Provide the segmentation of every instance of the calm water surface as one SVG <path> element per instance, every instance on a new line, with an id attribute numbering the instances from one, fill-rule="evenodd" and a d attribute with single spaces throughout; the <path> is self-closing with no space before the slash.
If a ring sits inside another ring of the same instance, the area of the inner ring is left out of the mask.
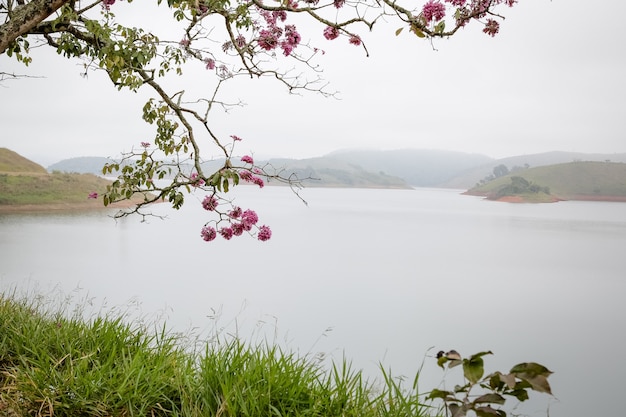
<path id="1" fill-rule="evenodd" d="M 491 349 L 496 355 L 487 358 L 488 370 L 504 370 L 521 361 L 539 361 L 556 372 L 551 378 L 556 401 L 543 396 L 518 412 L 540 416 L 549 408 L 550 417 L 585 417 L 595 415 L 621 415 L 621 385 L 626 369 L 621 357 L 626 351 L 626 203 L 571 202 L 535 205 L 497 203 L 460 195 L 458 191 L 425 189 L 411 190 L 306 189 L 303 194 L 310 206 L 303 205 L 288 189 L 239 187 L 234 195 L 237 204 L 257 210 L 262 222 L 273 227 L 273 239 L 264 243 L 247 238 L 206 243 L 198 235 L 208 214 L 193 203 L 174 213 L 163 205 L 154 210 L 170 217 L 166 220 L 150 219 L 147 224 L 134 217 L 115 222 L 104 212 L 61 214 L 0 215 L 0 289 L 22 288 L 79 300 L 89 299 L 95 312 L 121 306 L 133 314 L 165 320 L 172 329 L 204 335 L 219 330 L 253 340 L 267 337 L 302 353 L 340 360 L 345 356 L 369 375 L 377 376 L 379 364 L 411 379 L 426 355 L 454 348 L 465 355 Z M 441 382 L 442 373 L 427 356 L 421 385 L 425 391 Z M 460 381 L 458 374 L 450 373 L 445 380 L 449 387 Z"/>

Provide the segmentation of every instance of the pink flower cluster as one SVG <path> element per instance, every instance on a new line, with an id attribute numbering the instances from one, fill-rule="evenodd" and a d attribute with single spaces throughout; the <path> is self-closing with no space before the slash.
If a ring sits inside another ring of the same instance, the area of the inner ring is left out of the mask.
<path id="1" fill-rule="evenodd" d="M 421 16 L 427 24 L 433 22 L 439 22 L 445 18 L 446 14 L 446 7 L 445 3 L 457 8 L 454 14 L 457 26 L 462 27 L 466 25 L 472 19 L 481 19 L 485 18 L 493 7 L 504 4 L 510 7 L 516 4 L 519 0 L 429 0 L 422 8 Z M 483 32 L 493 37 L 499 32 L 499 22 L 493 19 L 488 19 L 484 24 Z"/>
<path id="2" fill-rule="evenodd" d="M 467 0 L 446 0 L 444 1 L 453 5 L 453 6 L 462 7 L 465 5 L 466 1 Z"/>
<path id="3" fill-rule="evenodd" d="M 247 170 L 242 170 L 240 171 L 239 172 L 239 177 L 245 181 L 248 182 L 253 183 L 257 185 L 261 188 L 265 187 L 264 186 L 264 182 L 263 179 L 255 175 L 251 172 Z"/>
<path id="4" fill-rule="evenodd" d="M 483 29 L 483 32 L 493 37 L 499 32 L 499 22 L 493 19 L 487 19 L 487 21 Z"/>
<path id="5" fill-rule="evenodd" d="M 280 46 L 285 56 L 289 56 L 301 41 L 301 37 L 294 25 L 285 25 L 284 29 L 279 26 L 279 22 L 284 22 L 287 18 L 287 13 L 283 10 L 269 11 L 261 9 L 259 12 L 266 22 L 267 26 L 259 31 L 259 35 L 257 39 L 258 45 L 263 49 L 269 51 L 274 49 Z"/>
<path id="6" fill-rule="evenodd" d="M 244 155 L 241 159 L 241 161 L 245 163 L 254 164 L 253 158 L 252 157 L 248 155 Z"/>
<path id="7" fill-rule="evenodd" d="M 201 179 L 197 173 L 192 173 L 190 177 L 190 181 L 194 187 L 200 187 L 205 185 L 205 182 L 202 178 Z"/>
<path id="8" fill-rule="evenodd" d="M 206 195 L 202 202 L 202 206 L 205 210 L 210 211 L 215 211 L 219 203 L 217 199 L 214 195 L 210 196 Z"/>
<path id="9" fill-rule="evenodd" d="M 422 7 L 422 14 L 426 22 L 437 21 L 442 20 L 445 16 L 446 9 L 445 5 L 437 0 L 430 0 Z"/>
<path id="10" fill-rule="evenodd" d="M 110 10 L 110 6 L 112 6 L 115 2 L 117 0 L 102 0 L 102 7 L 106 10 Z"/>
<path id="11" fill-rule="evenodd" d="M 257 227 L 258 220 L 258 216 L 255 211 L 248 209 L 244 211 L 239 207 L 235 206 L 228 214 L 230 221 L 230 225 L 220 228 L 219 232 L 212 226 L 205 225 L 201 230 L 200 234 L 203 240 L 208 241 L 213 241 L 218 234 L 228 241 L 234 236 L 241 236 L 244 232 L 250 232 L 254 226 L 258 228 L 257 238 L 262 241 L 266 241 L 270 239 L 272 234 L 271 230 L 268 226 L 264 225 Z"/>
<path id="12" fill-rule="evenodd" d="M 340 33 L 339 29 L 336 27 L 332 26 L 328 26 L 324 29 L 323 34 L 323 36 L 328 40 L 333 40 L 339 37 Z M 361 38 L 357 35 L 352 35 L 349 39 L 349 43 L 353 45 L 358 46 L 362 44 Z"/>
<path id="13" fill-rule="evenodd" d="M 323 36 L 328 40 L 332 40 L 336 39 L 339 35 L 339 31 L 336 27 L 328 26 L 324 29 Z"/>

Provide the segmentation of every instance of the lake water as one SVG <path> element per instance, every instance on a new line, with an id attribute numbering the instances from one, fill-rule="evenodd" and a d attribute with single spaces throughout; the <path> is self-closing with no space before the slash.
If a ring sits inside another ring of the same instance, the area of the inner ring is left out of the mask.
<path id="1" fill-rule="evenodd" d="M 323 354 L 330 359 L 350 358 L 354 367 L 376 377 L 379 363 L 410 380 L 424 359 L 422 390 L 439 385 L 443 375 L 431 357 L 436 351 L 454 349 L 466 355 L 490 349 L 495 355 L 486 357 L 487 370 L 505 370 L 522 361 L 538 361 L 556 372 L 550 377 L 557 400 L 535 393 L 536 400 L 517 411 L 532 415 L 558 417 L 586 417 L 596 415 L 621 415 L 626 346 L 626 205 L 622 203 L 570 202 L 537 205 L 497 203 L 459 194 L 458 190 L 421 189 L 413 190 L 305 189 L 308 208 L 285 187 L 238 187 L 233 195 L 238 205 L 256 209 L 262 223 L 272 226 L 273 238 L 266 243 L 243 237 L 227 242 L 220 238 L 208 244 L 198 234 L 208 214 L 190 196 L 183 210 L 175 212 L 162 204 L 154 213 L 169 215 L 168 220 L 130 218 L 114 221 L 107 211 L 61 214 L 0 215 L 0 289 L 20 288 L 89 302 L 95 312 L 119 307 L 134 315 L 165 320 L 172 329 L 206 335 L 221 331 L 255 341 L 267 337 L 305 355 Z M 445 378 L 448 389 L 461 380 L 453 370 Z"/>

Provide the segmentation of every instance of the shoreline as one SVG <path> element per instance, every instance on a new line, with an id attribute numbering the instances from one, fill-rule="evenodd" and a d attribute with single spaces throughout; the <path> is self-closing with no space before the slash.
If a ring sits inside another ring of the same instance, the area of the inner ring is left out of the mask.
<path id="1" fill-rule="evenodd" d="M 626 196 L 596 195 L 572 195 L 564 197 L 554 196 L 551 195 L 543 201 L 536 201 L 521 195 L 511 195 L 498 198 L 492 198 L 489 194 L 483 193 L 471 193 L 468 191 L 461 193 L 464 195 L 482 197 L 487 200 L 494 201 L 512 203 L 516 204 L 523 203 L 535 204 L 544 203 L 554 203 L 562 201 L 580 201 L 603 202 L 626 202 Z"/>
<path id="2" fill-rule="evenodd" d="M 83 211 L 109 210 L 114 209 L 124 209 L 133 207 L 142 201 L 126 201 L 113 203 L 107 206 L 104 206 L 101 200 L 91 200 L 83 202 L 63 203 L 29 204 L 21 205 L 0 205 L 0 214 L 42 213 L 55 213 L 60 212 Z M 158 204 L 157 202 L 150 204 Z"/>

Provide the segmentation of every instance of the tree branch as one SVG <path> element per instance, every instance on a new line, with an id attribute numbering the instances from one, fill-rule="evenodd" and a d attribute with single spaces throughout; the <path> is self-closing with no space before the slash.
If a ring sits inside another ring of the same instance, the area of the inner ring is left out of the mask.
<path id="1" fill-rule="evenodd" d="M 30 32 L 30 30 L 55 12 L 65 4 L 69 3 L 73 0 L 34 0 L 26 4 L 15 9 L 7 23 L 0 25 L 0 54 L 4 53 L 5 51 L 15 39 Z"/>

